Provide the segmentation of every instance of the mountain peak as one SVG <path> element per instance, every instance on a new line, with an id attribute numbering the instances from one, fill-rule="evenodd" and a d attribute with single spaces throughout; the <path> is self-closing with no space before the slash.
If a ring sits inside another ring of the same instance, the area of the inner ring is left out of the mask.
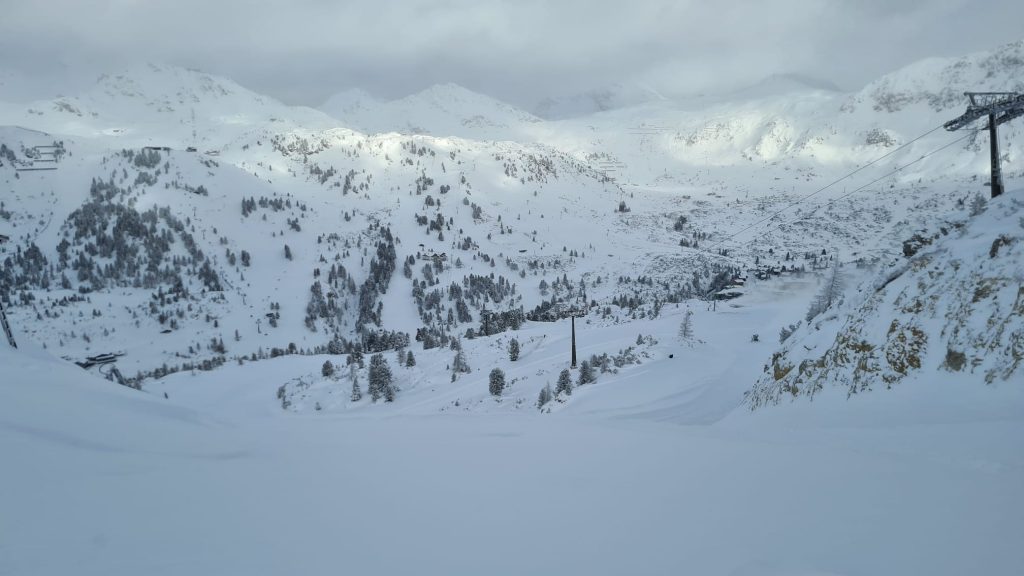
<path id="1" fill-rule="evenodd" d="M 535 115 L 547 119 L 568 119 L 621 108 L 626 108 L 654 102 L 666 101 L 668 99 L 652 88 L 644 85 L 629 85 L 621 83 L 614 83 L 564 97 L 549 97 L 542 100 L 535 108 Z"/>
<path id="2" fill-rule="evenodd" d="M 336 117 L 342 118 L 360 111 L 372 109 L 380 103 L 368 92 L 360 88 L 350 88 L 331 95 L 319 108 Z"/>
<path id="3" fill-rule="evenodd" d="M 844 110 L 851 111 L 860 104 L 867 103 L 877 112 L 897 112 L 909 106 L 924 104 L 937 113 L 957 108 L 965 104 L 963 93 L 967 91 L 1024 91 L 1024 39 L 990 50 L 952 58 L 929 58 L 911 64 L 871 82 L 844 105 Z"/>
<path id="4" fill-rule="evenodd" d="M 121 97 L 161 98 L 175 100 L 182 104 L 212 98 L 216 99 L 234 96 L 247 96 L 261 103 L 265 102 L 265 98 L 238 85 L 234 81 L 197 70 L 151 63 L 132 66 L 115 73 L 104 73 L 97 78 L 94 90 L 116 98 Z"/>
<path id="5" fill-rule="evenodd" d="M 766 76 L 757 82 L 748 86 L 732 92 L 730 96 L 748 99 L 757 99 L 788 94 L 813 91 L 838 93 L 842 91 L 840 87 L 829 80 L 799 73 L 789 72 L 785 73 L 774 73 Z"/>
<path id="6" fill-rule="evenodd" d="M 456 83 L 447 82 L 432 85 L 423 90 L 400 99 L 395 102 L 424 102 L 450 110 L 455 113 L 469 113 L 463 108 L 467 105 L 472 105 L 476 107 L 498 109 L 507 112 L 511 111 L 522 116 L 531 116 L 526 112 L 514 106 L 496 98 L 469 89 Z"/>
<path id="7" fill-rule="evenodd" d="M 348 90 L 330 97 L 320 109 L 366 132 L 391 132 L 423 133 L 446 136 L 480 137 L 490 139 L 514 139 L 520 126 L 541 122 L 538 118 L 506 102 L 472 91 L 454 82 L 436 84 L 402 98 L 381 102 L 361 90 Z"/>

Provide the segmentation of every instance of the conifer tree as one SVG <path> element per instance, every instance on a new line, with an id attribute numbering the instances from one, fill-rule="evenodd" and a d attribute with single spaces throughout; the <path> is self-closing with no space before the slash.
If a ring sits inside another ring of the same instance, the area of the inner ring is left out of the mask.
<path id="1" fill-rule="evenodd" d="M 552 400 L 553 394 L 549 383 L 540 391 L 537 402 L 538 409 L 542 408 Z"/>
<path id="2" fill-rule="evenodd" d="M 571 396 L 572 390 L 571 372 L 567 369 L 563 369 L 557 380 L 555 394 L 558 395 L 564 393 Z"/>
<path id="3" fill-rule="evenodd" d="M 520 343 L 516 338 L 512 338 L 509 344 L 508 352 L 510 361 L 514 362 L 518 360 L 520 352 Z"/>
<path id="4" fill-rule="evenodd" d="M 373 401 L 376 401 L 383 397 L 388 402 L 392 402 L 395 397 L 395 392 L 393 384 L 393 377 L 389 366 L 381 353 L 375 353 L 371 358 L 369 369 L 369 379 L 368 390 Z"/>
<path id="5" fill-rule="evenodd" d="M 679 334 L 680 339 L 684 341 L 689 341 L 693 339 L 692 316 L 692 310 L 687 310 L 680 325 Z"/>
<path id="6" fill-rule="evenodd" d="M 829 308 L 836 301 L 842 296 L 843 282 L 843 278 L 839 270 L 838 262 L 833 264 L 832 272 L 827 281 L 822 287 L 819 292 L 814 298 L 805 317 L 806 322 L 810 322 L 814 318 Z"/>
<path id="7" fill-rule="evenodd" d="M 596 382 L 596 377 L 594 373 L 593 368 L 589 360 L 583 360 L 580 365 L 580 370 L 578 380 L 578 386 L 580 386 L 591 383 Z"/>
<path id="8" fill-rule="evenodd" d="M 454 374 L 470 373 L 471 371 L 465 356 L 464 352 L 460 346 L 456 354 L 452 364 L 452 370 Z"/>
<path id="9" fill-rule="evenodd" d="M 492 396 L 501 396 L 502 393 L 505 387 L 505 373 L 499 368 L 495 368 L 490 372 L 489 379 L 489 390 Z"/>
<path id="10" fill-rule="evenodd" d="M 361 400 L 363 395 L 359 383 L 357 366 L 353 363 L 350 367 L 350 377 L 352 381 L 351 402 L 357 402 Z"/>

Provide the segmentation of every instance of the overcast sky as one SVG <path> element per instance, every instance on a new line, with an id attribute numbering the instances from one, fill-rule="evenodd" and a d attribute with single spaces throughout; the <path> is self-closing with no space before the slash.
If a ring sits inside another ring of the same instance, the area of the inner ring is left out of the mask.
<path id="1" fill-rule="evenodd" d="M 667 93 L 685 94 L 738 88 L 774 73 L 804 73 L 828 80 L 853 90 L 878 76 L 922 57 L 960 55 L 1024 38 L 1024 3 L 1019 0 L 548 0 L 104 0 L 0 0 L 0 65 L 33 70 L 117 68 L 130 59 L 172 63 L 227 76 L 246 86 L 289 103 L 317 105 L 339 90 L 359 86 L 380 98 L 399 97 L 436 83 L 454 82 L 531 109 L 542 98 L 617 83 L 646 85 Z"/>

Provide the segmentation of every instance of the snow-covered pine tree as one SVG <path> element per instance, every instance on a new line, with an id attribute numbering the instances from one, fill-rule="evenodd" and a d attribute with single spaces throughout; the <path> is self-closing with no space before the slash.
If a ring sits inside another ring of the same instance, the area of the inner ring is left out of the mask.
<path id="1" fill-rule="evenodd" d="M 327 359 L 322 366 L 322 376 L 326 378 L 332 377 L 335 373 L 335 368 L 331 362 Z"/>
<path id="2" fill-rule="evenodd" d="M 405 367 L 412 367 L 416 366 L 416 362 L 412 351 L 410 350 L 406 353 Z"/>
<path id="3" fill-rule="evenodd" d="M 796 330 L 799 326 L 799 322 L 795 324 L 790 324 L 788 327 L 784 326 L 780 329 L 779 342 L 780 344 L 786 341 Z"/>
<path id="4" fill-rule="evenodd" d="M 356 402 L 360 401 L 363 396 L 359 383 L 358 372 L 358 368 L 356 364 L 350 364 L 350 378 L 352 382 L 351 401 Z"/>
<path id="5" fill-rule="evenodd" d="M 537 408 L 540 409 L 544 407 L 548 403 L 553 399 L 553 393 L 549 383 L 542 388 L 539 394 L 537 402 Z"/>
<path id="6" fill-rule="evenodd" d="M 510 361 L 514 362 L 518 360 L 520 352 L 520 343 L 516 338 L 512 338 L 509 344 L 508 350 L 509 356 Z"/>
<path id="7" fill-rule="evenodd" d="M 336 337 L 329 342 L 328 341 L 327 350 L 328 354 L 335 355 L 340 355 L 344 353 L 344 348 L 342 344 L 339 339 Z M 351 364 L 351 361 L 346 363 Z"/>
<path id="8" fill-rule="evenodd" d="M 581 362 L 578 380 L 578 386 L 580 386 L 591 383 L 596 382 L 596 377 L 594 373 L 593 368 L 589 360 L 585 360 Z"/>
<path id="9" fill-rule="evenodd" d="M 564 393 L 571 396 L 572 390 L 571 372 L 567 369 L 563 369 L 557 380 L 555 394 L 558 395 Z"/>
<path id="10" fill-rule="evenodd" d="M 983 195 L 977 193 L 971 201 L 969 208 L 970 212 L 969 213 L 971 217 L 976 216 L 982 213 L 986 209 L 987 205 L 987 201 Z"/>
<path id="11" fill-rule="evenodd" d="M 471 371 L 465 356 L 465 354 L 461 346 L 460 346 L 456 354 L 452 364 L 452 370 L 454 374 L 470 373 Z"/>
<path id="12" fill-rule="evenodd" d="M 842 295 L 843 281 L 842 275 L 839 271 L 839 264 L 837 260 L 833 265 L 831 274 L 817 295 L 813 299 L 804 320 L 809 322 L 829 308 Z"/>
<path id="13" fill-rule="evenodd" d="M 679 332 L 679 338 L 684 341 L 690 341 L 693 339 L 692 310 L 688 309 L 684 315 L 684 317 L 680 325 Z"/>
<path id="14" fill-rule="evenodd" d="M 389 366 L 386 360 L 381 353 L 376 353 L 371 356 L 368 379 L 369 379 L 368 390 L 373 401 L 376 401 L 383 397 L 386 401 L 390 402 L 394 400 L 395 392 L 393 385 L 393 377 Z"/>
<path id="15" fill-rule="evenodd" d="M 491 395 L 500 397 L 505 387 L 505 373 L 499 368 L 495 368 L 490 372 L 489 379 L 489 390 Z"/>

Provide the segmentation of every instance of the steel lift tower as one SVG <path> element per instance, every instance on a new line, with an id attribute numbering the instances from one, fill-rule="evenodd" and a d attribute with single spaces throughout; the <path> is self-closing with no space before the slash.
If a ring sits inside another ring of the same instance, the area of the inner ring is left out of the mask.
<path id="1" fill-rule="evenodd" d="M 970 101 L 965 113 L 959 117 L 944 124 L 945 128 L 950 131 L 958 130 L 987 115 L 990 140 L 991 162 L 991 197 L 995 198 L 1004 192 L 1000 163 L 997 133 L 998 125 L 1024 115 L 1024 94 L 1012 92 L 965 92 Z"/>
<path id="2" fill-rule="evenodd" d="M 3 307 L 3 295 L 0 293 L 0 323 L 11 347 L 17 348 L 17 346 Z M 10 239 L 6 236 L 0 233 L 0 245 L 6 242 Z"/>

